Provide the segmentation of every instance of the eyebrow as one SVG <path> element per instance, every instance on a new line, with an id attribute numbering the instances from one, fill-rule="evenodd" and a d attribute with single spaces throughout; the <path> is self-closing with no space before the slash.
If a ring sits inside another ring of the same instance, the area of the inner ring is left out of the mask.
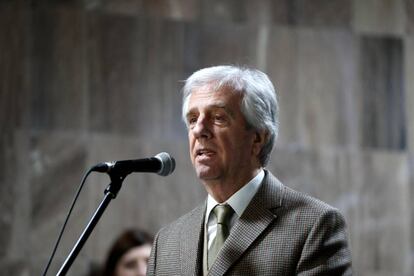
<path id="1" fill-rule="evenodd" d="M 221 109 L 224 109 L 227 114 L 229 114 L 233 119 L 234 117 L 234 112 L 227 107 L 224 103 L 217 103 L 219 104 L 214 104 L 213 107 Z"/>
<path id="2" fill-rule="evenodd" d="M 218 109 L 222 109 L 233 118 L 234 118 L 234 112 L 228 108 L 225 104 L 226 103 L 220 102 L 218 102 L 208 106 L 209 108 Z M 187 117 L 193 113 L 194 113 L 193 108 L 191 109 L 189 109 L 186 115 L 186 117 Z"/>

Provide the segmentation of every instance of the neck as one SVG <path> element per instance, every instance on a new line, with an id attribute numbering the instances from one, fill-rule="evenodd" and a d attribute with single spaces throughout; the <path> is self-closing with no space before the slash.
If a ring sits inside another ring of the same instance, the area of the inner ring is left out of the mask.
<path id="1" fill-rule="evenodd" d="M 218 203 L 222 203 L 228 200 L 230 197 L 244 186 L 259 173 L 261 168 L 257 168 L 242 176 L 237 179 L 231 178 L 233 179 L 224 179 L 210 180 L 202 181 L 207 191 Z"/>

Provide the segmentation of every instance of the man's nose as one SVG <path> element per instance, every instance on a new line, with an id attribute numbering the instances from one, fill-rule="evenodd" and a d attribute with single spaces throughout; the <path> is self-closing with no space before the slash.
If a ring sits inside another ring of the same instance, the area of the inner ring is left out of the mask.
<path id="1" fill-rule="evenodd" d="M 195 138 L 211 138 L 212 135 L 210 127 L 208 120 L 209 119 L 205 117 L 207 116 L 199 116 L 197 120 L 197 121 L 192 129 L 193 134 Z"/>

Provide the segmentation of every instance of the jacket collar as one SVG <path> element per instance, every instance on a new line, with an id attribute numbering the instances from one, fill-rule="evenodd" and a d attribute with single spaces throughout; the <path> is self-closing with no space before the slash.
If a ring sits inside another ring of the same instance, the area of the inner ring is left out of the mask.
<path id="1" fill-rule="evenodd" d="M 230 234 L 219 253 L 215 262 L 209 271 L 209 275 L 223 275 L 242 255 L 270 224 L 275 221 L 277 217 L 276 210 L 283 205 L 284 186 L 269 172 L 265 169 L 265 176 L 262 184 L 257 193 L 251 201 L 243 214 L 236 222 L 232 229 Z"/>

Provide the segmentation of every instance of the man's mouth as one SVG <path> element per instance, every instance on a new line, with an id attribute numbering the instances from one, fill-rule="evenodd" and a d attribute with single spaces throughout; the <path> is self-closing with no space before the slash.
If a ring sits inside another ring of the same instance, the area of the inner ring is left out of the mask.
<path id="1" fill-rule="evenodd" d="M 196 150 L 196 157 L 201 156 L 207 156 L 207 157 L 212 155 L 216 153 L 215 152 L 209 149 L 200 149 Z"/>

